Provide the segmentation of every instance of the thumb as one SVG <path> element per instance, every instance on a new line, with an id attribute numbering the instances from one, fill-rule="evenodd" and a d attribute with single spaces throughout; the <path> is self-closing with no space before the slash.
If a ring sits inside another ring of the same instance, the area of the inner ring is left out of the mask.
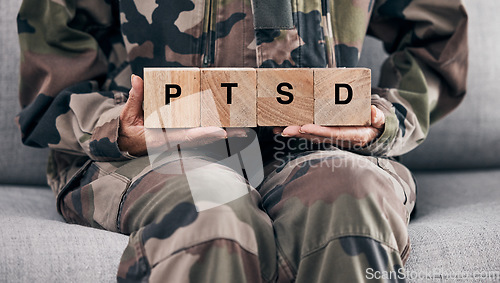
<path id="1" fill-rule="evenodd" d="M 381 129 L 385 124 L 385 116 L 382 110 L 378 109 L 376 106 L 372 105 L 371 108 L 371 113 L 372 127 L 379 129 Z"/>
<path id="2" fill-rule="evenodd" d="M 129 96 L 124 108 L 124 113 L 128 116 L 138 116 L 143 117 L 143 108 L 142 108 L 144 97 L 144 86 L 143 81 L 140 77 L 136 75 L 131 75 L 131 83 L 132 87 L 129 93 Z"/>

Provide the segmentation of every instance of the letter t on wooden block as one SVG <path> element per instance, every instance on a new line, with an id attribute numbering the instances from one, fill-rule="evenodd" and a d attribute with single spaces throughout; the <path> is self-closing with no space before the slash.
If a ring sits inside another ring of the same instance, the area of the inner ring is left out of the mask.
<path id="1" fill-rule="evenodd" d="M 322 69 L 314 69 L 314 96 L 315 100 L 314 105 L 314 120 L 316 124 L 327 126 L 366 126 L 371 124 L 371 70 L 364 68 L 326 68 Z"/>
<path id="2" fill-rule="evenodd" d="M 196 68 L 144 68 L 144 104 L 145 128 L 178 128 L 199 127 L 201 123 L 200 110 L 200 69 Z"/>
<path id="3" fill-rule="evenodd" d="M 313 69 L 308 69 L 289 68 L 287 69 L 257 69 L 257 113 L 258 125 L 263 126 L 282 126 L 312 124 L 314 120 L 314 116 Z"/>
<path id="4" fill-rule="evenodd" d="M 251 68 L 207 68 L 201 70 L 201 126 L 207 126 L 230 127 L 255 127 L 257 122 L 256 87 L 256 70 Z"/>

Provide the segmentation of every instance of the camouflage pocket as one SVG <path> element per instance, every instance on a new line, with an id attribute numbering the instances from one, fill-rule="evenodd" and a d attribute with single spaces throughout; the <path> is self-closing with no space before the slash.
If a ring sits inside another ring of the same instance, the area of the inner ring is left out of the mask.
<path id="1" fill-rule="evenodd" d="M 128 187 L 131 181 L 130 178 L 116 172 L 117 170 L 109 172 L 103 169 L 111 169 L 109 163 L 100 162 L 98 163 L 93 163 L 89 169 L 88 174 L 94 174 L 96 175 L 94 180 L 88 184 L 80 188 L 81 192 L 86 192 L 93 197 L 92 198 L 82 199 L 82 207 L 94 208 L 88 212 L 87 218 L 92 218 L 92 221 L 97 223 L 106 230 L 118 232 L 117 225 L 118 213 L 122 198 Z"/>
<path id="2" fill-rule="evenodd" d="M 111 231 L 117 231 L 118 215 L 122 200 L 132 180 L 148 171 L 149 162 L 147 158 L 139 158 L 121 162 L 90 162 L 87 166 L 83 168 L 81 173 L 76 176 L 61 193 L 58 198 L 60 211 L 67 222 L 104 229 Z"/>
<path id="3" fill-rule="evenodd" d="M 408 211 L 408 222 L 409 220 L 409 216 L 413 210 L 415 206 L 416 202 L 416 184 L 415 180 L 411 171 L 402 164 L 393 159 L 380 157 L 376 157 L 377 165 L 392 177 L 391 179 L 399 185 L 394 187 L 401 187 L 402 189 L 401 199 L 403 200 L 403 203 Z"/>

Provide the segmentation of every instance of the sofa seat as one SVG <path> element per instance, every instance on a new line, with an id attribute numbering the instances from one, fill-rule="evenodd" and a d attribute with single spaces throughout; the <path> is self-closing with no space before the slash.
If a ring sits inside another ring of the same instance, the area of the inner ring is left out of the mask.
<path id="1" fill-rule="evenodd" d="M 429 136 L 423 144 L 401 159 L 414 172 L 418 185 L 417 214 L 410 223 L 409 230 L 413 248 L 406 267 L 411 282 L 500 282 L 500 143 L 498 79 L 500 75 L 500 58 L 497 54 L 500 43 L 500 1 L 482 0 L 464 0 L 470 18 L 469 35 L 470 56 L 469 63 L 468 94 L 459 108 L 431 128 Z M 128 240 L 127 236 L 86 227 L 66 224 L 56 212 L 54 194 L 46 187 L 33 187 L 46 184 L 45 173 L 48 150 L 23 147 L 14 118 L 20 110 L 17 96 L 20 58 L 16 29 L 16 15 L 22 0 L 0 0 L 0 111 L 0 202 L 0 282 L 114 282 L 119 260 Z M 373 84 L 378 83 L 380 66 L 387 55 L 383 52 L 381 43 L 371 38 L 367 38 L 359 66 L 372 67 Z"/>
<path id="2" fill-rule="evenodd" d="M 122 235 L 102 230 L 66 223 L 56 211 L 55 198 L 51 190 L 45 187 L 27 187 L 3 185 L 0 188 L 0 206 L 2 210 L 2 217 L 0 217 L 0 226 L 3 230 L 0 234 L 0 282 L 117 282 L 115 277 L 121 255 L 127 244 L 129 237 Z"/>
<path id="3" fill-rule="evenodd" d="M 412 251 L 406 267 L 409 282 L 455 281 L 462 278 L 466 282 L 483 282 L 500 281 L 500 244 L 500 226 L 496 223 L 500 212 L 500 170 L 481 170 L 483 171 L 417 172 L 418 194 L 417 213 L 410 223 L 409 230 L 412 243 Z M 116 270 L 123 250 L 129 240 L 126 236 L 101 230 L 76 225 L 66 224 L 56 211 L 53 193 L 45 187 L 25 187 L 2 185 L 0 189 L 0 206 L 4 212 L 0 221 L 0 227 L 9 227 L 0 234 L 0 250 L 4 252 L 0 258 L 0 282 L 18 281 L 23 282 L 114 282 Z"/>
<path id="4" fill-rule="evenodd" d="M 500 214 L 500 169 L 493 170 L 465 171 L 415 172 L 417 183 L 417 210 L 414 219 L 410 221 L 409 230 L 412 245 L 412 249 L 407 265 L 407 273 L 410 278 L 418 276 L 422 278 L 414 278 L 413 282 L 428 282 L 443 280 L 449 282 L 491 282 L 500 282 L 500 226 L 497 219 Z"/>

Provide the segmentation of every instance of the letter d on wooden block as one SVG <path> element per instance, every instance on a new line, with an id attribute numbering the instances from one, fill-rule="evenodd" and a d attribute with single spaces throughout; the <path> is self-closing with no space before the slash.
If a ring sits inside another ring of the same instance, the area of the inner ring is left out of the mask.
<path id="1" fill-rule="evenodd" d="M 144 113 L 145 119 L 144 123 L 146 128 L 178 128 L 199 127 L 201 124 L 200 107 L 200 69 L 196 68 L 144 68 Z"/>
<path id="2" fill-rule="evenodd" d="M 314 123 L 326 126 L 365 126 L 371 124 L 371 70 L 364 68 L 326 68 L 322 69 L 314 69 Z"/>
<path id="3" fill-rule="evenodd" d="M 207 68 L 201 70 L 201 126 L 207 126 L 230 127 L 255 127 L 257 121 L 256 108 L 256 70 L 252 68 Z"/>

